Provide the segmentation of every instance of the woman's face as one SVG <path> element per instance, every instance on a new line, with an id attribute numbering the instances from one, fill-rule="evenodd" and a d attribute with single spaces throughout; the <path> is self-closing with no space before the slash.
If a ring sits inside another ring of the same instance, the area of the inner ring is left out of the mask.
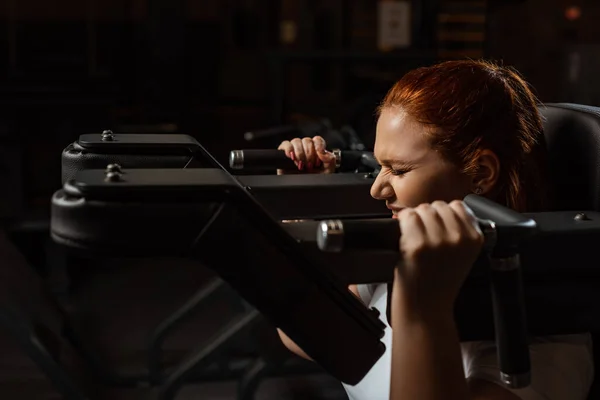
<path id="1" fill-rule="evenodd" d="M 423 203 L 430 203 L 437 200 L 449 202 L 456 199 L 461 199 L 473 190 L 472 179 L 463 173 L 454 165 L 442 158 L 441 154 L 431 148 L 426 137 L 426 127 L 418 123 L 404 112 L 397 109 L 383 109 L 377 124 L 374 154 L 382 168 L 371 189 L 371 196 L 380 200 L 384 200 L 395 216 L 402 208 L 415 207 Z"/>

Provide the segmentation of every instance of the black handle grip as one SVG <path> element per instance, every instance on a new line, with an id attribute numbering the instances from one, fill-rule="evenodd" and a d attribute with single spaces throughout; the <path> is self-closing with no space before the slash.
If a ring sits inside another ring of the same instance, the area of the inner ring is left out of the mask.
<path id="1" fill-rule="evenodd" d="M 501 374 L 501 379 L 506 386 L 512 388 L 522 388 L 528 386 L 531 380 L 530 363 L 523 284 L 517 254 L 511 257 L 500 259 L 491 259 L 490 263 L 491 269 L 491 285 L 496 343 L 500 370 Z"/>
<path id="2" fill-rule="evenodd" d="M 505 254 L 510 254 L 514 252 L 515 248 L 537 232 L 537 225 L 534 220 L 511 209 L 500 205 L 484 197 L 472 194 L 465 197 L 464 202 L 478 217 L 488 219 L 494 221 L 498 231 L 498 235 L 495 250 L 498 255 Z"/>
<path id="3" fill-rule="evenodd" d="M 398 251 L 400 232 L 399 224 L 396 219 L 388 218 L 383 219 L 379 219 L 335 220 L 325 220 L 320 222 L 317 231 L 317 243 L 320 250 L 327 252 L 340 252 L 345 249 L 360 250 L 371 250 Z"/>
<path id="4" fill-rule="evenodd" d="M 231 169 L 254 169 L 267 170 L 282 169 L 293 170 L 297 169 L 293 161 L 287 157 L 282 150 L 268 149 L 245 149 L 230 151 L 229 162 Z M 334 150 L 333 153 L 337 159 L 336 165 L 339 172 L 348 172 L 356 170 L 361 165 L 371 166 L 375 169 L 378 165 L 370 152 L 347 150 Z"/>
<path id="5" fill-rule="evenodd" d="M 361 161 L 362 165 L 363 165 L 374 170 L 379 170 L 382 168 L 381 167 L 378 162 L 375 158 L 373 154 L 374 153 L 364 152 L 361 156 Z"/>
<path id="6" fill-rule="evenodd" d="M 317 231 L 317 243 L 321 251 L 330 252 L 339 252 L 345 249 L 354 250 L 393 251 L 398 252 L 399 241 L 401 233 L 398 220 L 391 218 L 385 218 L 381 219 L 329 220 L 320 221 Z M 480 227 L 486 239 L 486 243 L 490 245 L 494 243 L 496 239 L 495 232 L 495 225 L 492 221 L 486 220 L 478 219 Z"/>
<path id="7" fill-rule="evenodd" d="M 234 150 L 230 152 L 229 163 L 231 169 L 250 169 L 269 170 L 284 169 L 291 170 L 297 168 L 292 160 L 288 158 L 282 150 L 268 149 L 247 149 L 243 150 Z"/>

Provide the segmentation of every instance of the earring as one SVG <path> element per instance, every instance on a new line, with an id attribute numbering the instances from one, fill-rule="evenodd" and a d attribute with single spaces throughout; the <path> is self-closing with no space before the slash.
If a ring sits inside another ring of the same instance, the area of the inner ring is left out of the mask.
<path id="1" fill-rule="evenodd" d="M 474 192 L 477 195 L 481 195 L 483 193 L 483 189 L 481 187 L 477 187 Z"/>

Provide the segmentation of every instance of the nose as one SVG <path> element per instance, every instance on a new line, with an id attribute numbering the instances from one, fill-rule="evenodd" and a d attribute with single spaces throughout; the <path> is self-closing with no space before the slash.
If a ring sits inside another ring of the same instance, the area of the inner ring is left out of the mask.
<path id="1" fill-rule="evenodd" d="M 381 173 L 377 175 L 377 176 L 371 188 L 370 193 L 372 197 L 378 200 L 385 200 L 389 199 L 393 197 L 393 189 L 389 183 L 388 179 Z"/>

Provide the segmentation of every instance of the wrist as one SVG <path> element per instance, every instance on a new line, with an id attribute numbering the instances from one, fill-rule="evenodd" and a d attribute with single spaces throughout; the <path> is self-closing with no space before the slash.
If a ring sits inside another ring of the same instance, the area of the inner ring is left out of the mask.
<path id="1" fill-rule="evenodd" d="M 398 278 L 398 271 L 395 276 L 391 301 L 392 315 L 395 314 L 406 320 L 437 322 L 443 322 L 454 321 L 454 301 L 446 299 L 438 293 L 431 293 L 421 287 L 417 287 L 410 285 L 402 285 L 403 280 Z"/>
<path id="2" fill-rule="evenodd" d="M 454 322 L 454 313 L 452 307 L 442 306 L 434 304 L 430 301 L 424 302 L 417 299 L 396 299 L 396 301 L 393 300 L 391 305 L 392 309 L 392 321 L 396 318 L 406 322 L 432 324 L 441 324 L 446 325 Z"/>

